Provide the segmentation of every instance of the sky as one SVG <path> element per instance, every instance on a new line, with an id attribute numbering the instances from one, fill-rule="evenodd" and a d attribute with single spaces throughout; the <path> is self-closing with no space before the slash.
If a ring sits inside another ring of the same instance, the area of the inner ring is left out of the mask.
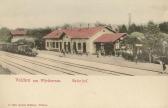
<path id="1" fill-rule="evenodd" d="M 128 13 L 131 13 L 131 19 L 132 23 L 140 24 L 144 24 L 150 20 L 157 22 L 168 21 L 168 1 L 166 0 L 0 0 L 0 27 L 17 28 L 35 28 L 40 27 L 55 26 L 64 24 L 69 23 L 69 24 L 85 22 L 83 23 L 94 23 L 98 21 L 103 23 L 115 25 L 116 24 L 128 24 Z"/>

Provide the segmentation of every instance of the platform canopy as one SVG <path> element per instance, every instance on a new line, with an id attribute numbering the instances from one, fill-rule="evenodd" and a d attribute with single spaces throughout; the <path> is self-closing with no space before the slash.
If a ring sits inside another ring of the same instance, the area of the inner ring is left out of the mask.
<path id="1" fill-rule="evenodd" d="M 97 43 L 111 43 L 112 41 L 112 43 L 120 39 L 124 38 L 127 34 L 125 33 L 115 33 L 111 34 L 104 34 L 102 35 L 96 39 L 95 40 L 94 42 Z"/>

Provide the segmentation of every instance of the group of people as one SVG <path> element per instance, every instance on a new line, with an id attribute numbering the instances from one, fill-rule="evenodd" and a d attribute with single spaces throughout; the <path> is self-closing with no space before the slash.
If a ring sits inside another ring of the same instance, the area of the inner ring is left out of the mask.
<path id="1" fill-rule="evenodd" d="M 66 53 L 65 50 L 61 49 L 62 56 L 65 56 Z"/>
<path id="2" fill-rule="evenodd" d="M 66 51 L 63 49 L 61 49 L 61 55 L 59 56 L 66 56 L 66 54 L 71 54 L 71 53 Z M 82 55 L 84 53 L 77 51 L 73 51 L 72 54 Z M 88 52 L 86 52 L 85 53 L 88 57 Z"/>
<path id="3" fill-rule="evenodd" d="M 97 50 L 96 53 L 98 59 L 101 55 L 104 56 L 106 55 L 104 50 L 100 49 L 102 50 Z"/>

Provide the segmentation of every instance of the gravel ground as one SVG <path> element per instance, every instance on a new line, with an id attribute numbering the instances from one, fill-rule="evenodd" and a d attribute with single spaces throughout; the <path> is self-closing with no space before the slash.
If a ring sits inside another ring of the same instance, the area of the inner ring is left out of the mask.
<path id="1" fill-rule="evenodd" d="M 78 55 L 70 54 L 66 54 L 65 57 L 70 58 L 83 60 L 102 63 L 109 64 L 111 64 L 116 65 L 129 67 L 134 68 L 145 69 L 147 70 L 160 71 L 161 73 L 162 69 L 162 68 L 160 64 L 146 63 L 139 62 L 137 63 L 129 61 L 126 60 L 121 57 L 109 56 L 100 56 L 98 59 L 96 55 Z M 40 51 L 38 52 L 43 53 L 50 54 L 58 56 L 62 56 L 62 54 L 58 52 L 50 51 L 46 51 L 42 50 L 44 51 Z M 168 64 L 166 67 L 168 68 Z M 166 72 L 168 73 L 167 69 Z"/>
<path id="2" fill-rule="evenodd" d="M 2 65 L 0 65 L 0 74 L 11 74 L 12 72 L 7 68 L 2 67 Z"/>
<path id="3" fill-rule="evenodd" d="M 45 52 L 40 52 L 38 56 L 36 57 L 32 57 L 15 54 L 10 53 L 6 52 L 1 52 L 2 55 L 0 55 L 0 64 L 1 62 L 3 67 L 7 67 L 8 69 L 12 70 L 12 73 L 17 74 L 30 74 L 37 75 L 41 74 L 50 75 L 93 75 L 101 75 L 105 76 L 107 75 L 118 76 L 122 75 L 126 76 L 143 75 L 154 75 L 152 76 L 160 75 L 162 75 L 157 72 L 150 71 L 146 70 L 142 70 L 133 68 L 124 67 L 113 65 L 100 63 L 88 61 L 86 60 L 74 59 L 66 57 L 61 57 L 51 54 L 49 54 Z"/>

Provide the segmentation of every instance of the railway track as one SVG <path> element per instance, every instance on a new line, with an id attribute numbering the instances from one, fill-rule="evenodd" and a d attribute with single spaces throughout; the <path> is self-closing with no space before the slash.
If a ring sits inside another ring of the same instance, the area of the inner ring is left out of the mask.
<path id="1" fill-rule="evenodd" d="M 118 72 L 105 69 L 98 68 L 84 65 L 77 64 L 68 62 L 61 61 L 59 60 L 51 59 L 43 57 L 37 57 L 42 59 L 44 60 L 48 60 L 46 61 L 61 63 L 61 64 L 70 66 L 79 68 L 87 70 L 90 70 L 101 73 L 114 75 L 118 76 L 121 75 L 134 76 L 131 74 L 129 74 Z M 55 66 L 40 62 L 28 59 L 26 59 L 22 57 L 17 57 L 19 56 L 15 57 L 17 56 L 7 55 L 13 58 L 19 59 L 24 61 L 27 62 L 37 65 L 44 66 L 42 67 L 47 67 L 48 69 L 48 66 L 52 67 L 53 70 L 53 68 L 56 69 L 54 68 L 64 69 L 64 70 L 79 74 L 84 75 L 88 75 L 86 74 L 85 74 L 77 72 L 67 69 L 61 67 Z"/>
<path id="2" fill-rule="evenodd" d="M 0 61 L 8 65 L 18 69 L 24 72 L 31 74 L 31 75 L 35 75 L 36 74 L 32 73 L 32 69 L 31 71 L 27 71 L 29 70 L 23 68 L 22 65 L 14 63 L 13 64 L 10 60 L 11 63 L 9 63 L 9 60 L 5 59 L 4 59 L 0 57 Z M 15 72 L 14 74 L 16 74 Z M 14 66 L 14 64 L 15 64 L 15 65 Z M 27 67 L 26 66 L 26 68 L 27 68 Z"/>
<path id="3" fill-rule="evenodd" d="M 81 68 L 89 70 L 92 70 L 98 72 L 109 74 L 118 75 L 116 76 L 122 75 L 133 76 L 135 75 L 124 73 L 123 73 L 115 71 L 104 69 L 99 68 L 90 66 L 83 65 L 69 62 L 67 62 L 59 60 L 51 59 L 43 57 L 38 57 L 49 61 L 56 62 L 58 62 L 62 64 L 72 66 Z"/>
<path id="4" fill-rule="evenodd" d="M 157 73 L 160 73 L 160 71 L 150 69 L 146 69 L 138 68 L 127 66 L 123 66 L 115 64 L 105 63 L 101 63 L 104 64 L 112 65 L 116 66 L 129 68 L 133 69 L 137 69 L 142 70 L 149 71 Z M 46 54 L 55 56 L 59 56 L 54 54 L 49 53 L 44 53 Z M 95 62 L 93 61 L 88 61 L 90 62 Z M 66 57 L 70 59 L 72 58 Z M 89 60 L 85 60 L 87 61 Z"/>
<path id="5" fill-rule="evenodd" d="M 19 57 L 13 56 L 8 54 L 8 58 L 9 57 L 21 60 L 25 62 L 26 62 L 36 65 L 41 66 L 46 68 L 51 69 L 55 71 L 57 71 L 65 74 L 72 75 L 78 74 L 79 75 L 83 75 L 87 76 L 87 74 L 85 74 L 78 72 L 68 69 L 56 66 L 51 65 L 44 63 L 32 60 L 23 58 L 24 57 Z"/>
<path id="6" fill-rule="evenodd" d="M 20 55 L 7 53 L 7 56 L 13 58 L 36 65 L 44 67 L 50 69 L 54 70 L 70 75 L 84 75 L 86 76 L 91 74 L 88 72 L 92 71 L 94 73 L 103 73 L 104 75 L 108 74 L 118 76 L 123 75 L 130 76 L 134 76 L 133 74 L 129 72 L 125 73 L 123 72 L 125 71 L 121 71 L 117 70 L 119 71 L 110 70 L 103 68 L 96 67 L 94 66 L 89 66 L 87 65 L 74 63 L 69 61 L 70 62 L 66 61 L 57 59 L 39 56 L 38 56 L 34 58 L 38 58 L 39 59 L 35 59 L 31 57 L 25 58 L 24 57 Z M 138 71 L 143 70 L 145 70 L 145 69 L 134 68 L 128 67 L 132 69 L 137 69 Z M 146 71 L 155 72 L 160 73 L 159 71 L 146 70 Z M 74 69 L 72 71 L 71 67 L 77 69 L 77 71 L 75 70 L 74 72 Z M 124 67 L 128 68 L 125 66 L 118 66 L 120 67 Z M 84 71 L 86 70 L 86 71 L 89 70 L 89 71 L 85 73 Z M 57 65 L 55 64 L 53 63 L 57 63 Z M 117 66 L 119 65 L 115 65 L 113 66 Z M 68 65 L 68 70 L 67 68 Z M 82 71 L 79 70 L 81 69 Z M 4 53 L 6 53 L 5 51 Z M 50 53 L 49 55 L 51 55 Z M 48 61 L 48 65 L 47 63 Z"/>
<path id="7" fill-rule="evenodd" d="M 52 67 L 52 70 L 54 67 L 54 70 L 58 69 L 62 69 L 68 71 L 66 73 L 69 72 L 75 73 L 80 75 L 84 75 L 87 76 L 87 74 L 82 73 L 68 69 L 56 66 L 57 65 L 51 65 L 44 63 L 32 60 L 27 59 L 20 57 L 15 57 L 11 56 L 14 58 L 22 60 L 26 62 L 32 63 L 33 64 L 38 65 L 49 68 L 48 66 Z M 119 75 L 109 72 L 111 73 L 107 73 L 107 71 L 106 74 L 117 75 L 117 76 Z M 74 66 L 73 64 L 73 68 L 74 67 L 82 68 L 82 67 Z M 92 70 L 94 69 L 83 68 L 84 69 L 91 70 Z M 68 74 L 73 75 L 75 74 L 68 73 Z M 101 73 L 105 73 L 105 72 L 101 72 Z M 70 66 L 72 66 L 72 65 L 68 65 Z M 69 64 L 65 64 L 67 65 Z M 94 71 L 96 71 L 95 69 Z M 63 72 L 65 73 L 65 71 Z M 50 67 L 50 69 L 51 69 L 51 68 Z M 100 70 L 99 69 L 99 71 L 100 71 Z"/>

